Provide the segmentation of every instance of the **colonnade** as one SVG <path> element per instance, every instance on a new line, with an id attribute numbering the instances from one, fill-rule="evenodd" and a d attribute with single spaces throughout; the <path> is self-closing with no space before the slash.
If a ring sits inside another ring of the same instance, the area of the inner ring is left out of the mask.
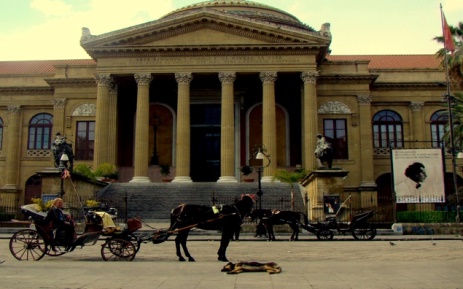
<path id="1" fill-rule="evenodd" d="M 220 151 L 221 175 L 218 182 L 236 182 L 235 154 L 234 99 L 234 82 L 236 78 L 236 72 L 219 72 L 218 77 L 221 83 L 221 146 Z M 100 74 L 95 77 L 98 85 L 97 92 L 97 103 L 94 156 L 94 168 L 105 162 L 114 163 L 116 153 L 114 148 L 115 142 L 110 140 L 114 138 L 115 132 L 111 130 L 111 115 L 110 110 L 115 104 L 111 90 L 115 86 L 110 74 Z M 194 75 L 190 72 L 179 72 L 174 74 L 178 85 L 177 119 L 175 151 L 176 155 L 176 175 L 173 182 L 192 182 L 190 175 L 190 85 Z M 134 178 L 129 182 L 150 182 L 148 177 L 149 157 L 149 91 L 150 83 L 154 76 L 150 73 L 134 74 L 137 85 L 137 100 L 135 128 L 135 135 Z M 262 141 L 272 159 L 270 165 L 264 170 L 262 182 L 271 181 L 277 165 L 277 149 L 275 97 L 275 82 L 277 78 L 277 71 L 259 73 L 263 88 Z M 304 168 L 312 168 L 317 164 L 314 156 L 315 144 L 311 139 L 318 126 L 316 85 L 317 71 L 308 71 L 300 74 L 304 84 L 303 101 L 303 121 L 302 125 L 303 143 L 302 155 Z"/>

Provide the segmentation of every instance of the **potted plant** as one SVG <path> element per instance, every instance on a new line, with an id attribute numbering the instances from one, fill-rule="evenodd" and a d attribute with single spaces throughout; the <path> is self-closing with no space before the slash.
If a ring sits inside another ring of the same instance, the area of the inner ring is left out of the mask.
<path id="1" fill-rule="evenodd" d="M 165 182 L 170 182 L 171 180 L 172 179 L 168 178 L 171 172 L 170 169 L 170 165 L 166 164 L 161 164 L 159 165 L 160 169 L 160 173 L 163 177 L 162 181 Z"/>
<path id="2" fill-rule="evenodd" d="M 253 178 L 245 177 L 248 176 L 253 172 L 253 168 L 252 167 L 248 165 L 245 165 L 241 167 L 240 170 L 243 175 L 243 181 L 248 182 L 253 182 L 254 180 Z"/>
<path id="3" fill-rule="evenodd" d="M 98 166 L 94 172 L 95 177 L 100 178 L 104 181 L 114 180 L 118 178 L 118 172 L 116 166 L 108 163 L 103 163 Z"/>

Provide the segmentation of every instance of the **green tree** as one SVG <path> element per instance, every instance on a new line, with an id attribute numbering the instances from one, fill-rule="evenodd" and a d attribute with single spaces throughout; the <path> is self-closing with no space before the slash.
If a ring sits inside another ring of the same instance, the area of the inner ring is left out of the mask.
<path id="1" fill-rule="evenodd" d="M 447 57 L 444 56 L 447 52 L 444 47 L 436 52 L 436 56 L 440 58 L 442 66 L 445 67 L 445 62 L 446 58 L 449 71 L 449 76 L 453 90 L 463 90 L 463 22 L 459 22 L 457 26 L 448 25 L 452 34 L 455 45 L 455 51 L 451 54 L 447 54 Z M 443 36 L 437 36 L 433 38 L 436 41 L 443 44 L 444 40 Z"/>
<path id="2" fill-rule="evenodd" d="M 279 169 L 274 172 L 273 178 L 274 180 L 276 179 L 282 182 L 289 184 L 291 188 L 291 209 L 294 210 L 294 188 L 295 184 L 299 183 L 309 172 L 303 169 L 294 171 L 290 171 L 282 169 Z"/>

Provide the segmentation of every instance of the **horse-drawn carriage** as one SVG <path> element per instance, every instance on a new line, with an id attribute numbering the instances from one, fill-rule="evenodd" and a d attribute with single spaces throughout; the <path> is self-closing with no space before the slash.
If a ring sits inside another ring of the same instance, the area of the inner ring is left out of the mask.
<path id="1" fill-rule="evenodd" d="M 85 215 L 86 222 L 85 226 L 84 233 L 71 242 L 63 237 L 59 229 L 54 229 L 51 222 L 47 217 L 46 213 L 40 212 L 32 205 L 26 205 L 21 207 L 21 212 L 31 220 L 31 224 L 30 228 L 21 230 L 17 232 L 10 238 L 9 247 L 11 253 L 17 260 L 32 260 L 37 261 L 41 259 L 46 255 L 51 256 L 59 256 L 72 251 L 77 247 L 81 247 L 93 245 L 102 237 L 107 237 L 101 247 L 101 256 L 105 261 L 112 260 L 122 260 L 129 261 L 133 260 L 140 247 L 141 239 L 133 234 L 136 231 L 141 227 L 141 221 L 137 219 L 129 219 L 127 222 L 127 227 L 121 230 L 117 231 L 106 232 L 101 217 L 92 210 L 88 210 Z"/>

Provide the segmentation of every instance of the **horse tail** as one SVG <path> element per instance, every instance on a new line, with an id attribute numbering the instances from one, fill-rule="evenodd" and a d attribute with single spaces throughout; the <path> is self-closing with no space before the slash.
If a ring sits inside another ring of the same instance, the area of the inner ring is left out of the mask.
<path id="1" fill-rule="evenodd" d="M 309 222 L 308 219 L 307 215 L 303 213 L 299 213 L 303 216 L 304 220 L 304 225 L 306 225 L 307 226 Z"/>

